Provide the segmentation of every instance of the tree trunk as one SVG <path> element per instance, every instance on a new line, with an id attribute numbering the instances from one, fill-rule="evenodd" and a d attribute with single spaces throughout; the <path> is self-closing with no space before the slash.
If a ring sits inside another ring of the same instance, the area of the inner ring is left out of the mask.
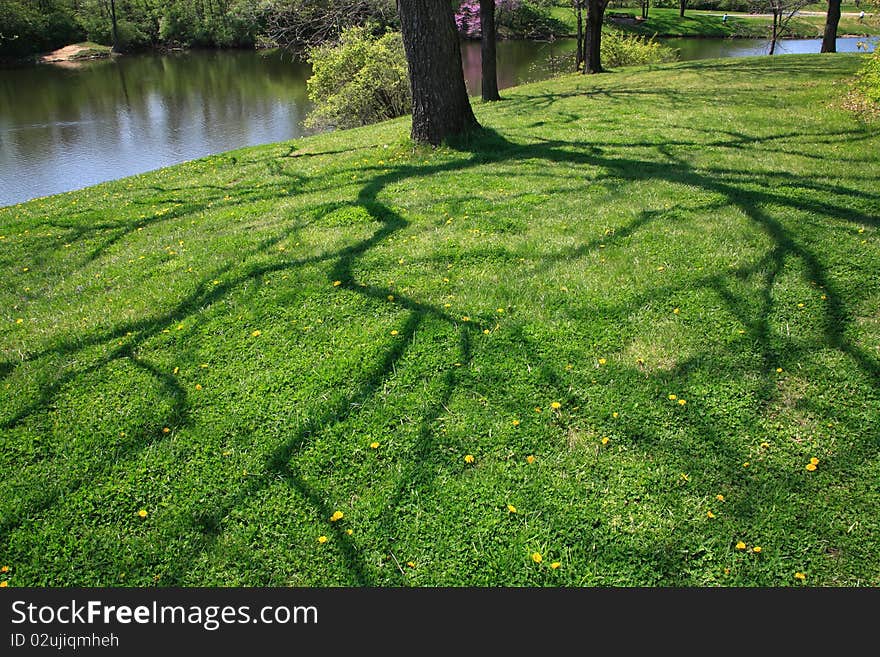
<path id="1" fill-rule="evenodd" d="M 576 7 L 577 29 L 576 63 L 576 71 L 580 70 L 580 66 L 584 60 L 584 44 L 583 21 L 583 0 L 574 0 Z"/>
<path id="2" fill-rule="evenodd" d="M 649 0 L 641 0 L 641 16 L 643 20 L 647 20 L 649 12 Z"/>
<path id="3" fill-rule="evenodd" d="M 780 19 L 778 12 L 775 9 L 773 14 L 772 31 L 770 44 L 769 55 L 773 55 L 775 53 L 775 49 L 778 36 L 778 26 Z"/>
<path id="4" fill-rule="evenodd" d="M 482 100 L 487 101 L 495 101 L 500 100 L 497 81 L 496 60 L 495 0 L 480 0 L 481 50 L 481 64 Z"/>
<path id="5" fill-rule="evenodd" d="M 115 6 L 115 0 L 110 0 L 111 17 L 112 31 L 112 45 L 111 52 L 118 52 L 119 43 L 118 42 L 118 37 L 117 20 Z"/>
<path id="6" fill-rule="evenodd" d="M 687 5 L 687 0 L 679 0 L 679 16 L 683 18 L 685 16 L 685 12 Z"/>
<path id="7" fill-rule="evenodd" d="M 601 34 L 604 11 L 608 0 L 587 0 L 587 11 L 584 50 L 584 74 L 593 74 L 603 72 L 600 58 Z"/>
<path id="8" fill-rule="evenodd" d="M 412 91 L 412 139 L 417 142 L 438 145 L 447 137 L 465 133 L 479 126 L 471 108 L 464 80 L 458 34 L 455 27 L 451 4 L 443 0 L 398 0 L 398 8 Z"/>
<path id="9" fill-rule="evenodd" d="M 828 0 L 828 6 L 823 39 L 820 51 L 822 53 L 832 53 L 836 52 L 836 44 L 838 25 L 841 15 L 841 0 Z"/>

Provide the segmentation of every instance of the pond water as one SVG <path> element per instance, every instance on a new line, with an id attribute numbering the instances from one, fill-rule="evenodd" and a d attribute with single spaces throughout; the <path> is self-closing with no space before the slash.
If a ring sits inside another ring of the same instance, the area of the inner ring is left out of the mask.
<path id="1" fill-rule="evenodd" d="M 244 146 L 287 140 L 304 135 L 302 123 L 309 109 L 306 87 L 309 67 L 277 52 L 212 51 L 161 55 L 138 55 L 68 66 L 46 65 L 0 70 L 0 207 L 42 196 L 67 191 Z M 558 71 L 557 57 L 574 51 L 573 40 L 559 40 L 552 43 L 508 41 L 498 43 L 498 76 L 501 89 L 545 77 Z M 681 51 L 682 59 L 693 59 L 767 54 L 767 44 L 759 40 L 679 39 L 668 42 Z M 463 43 L 463 66 L 470 93 L 479 94 L 480 66 L 479 42 Z M 799 40 L 782 42 L 781 53 L 818 52 L 819 40 Z M 838 39 L 838 51 L 855 51 L 861 39 Z"/>

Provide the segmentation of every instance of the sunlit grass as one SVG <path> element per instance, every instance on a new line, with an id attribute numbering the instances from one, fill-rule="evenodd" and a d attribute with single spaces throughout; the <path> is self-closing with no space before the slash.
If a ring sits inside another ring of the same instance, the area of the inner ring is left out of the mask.
<path id="1" fill-rule="evenodd" d="M 758 58 L 681 64 L 561 79 L 504 91 L 502 103 L 475 106 L 485 132 L 435 151 L 408 142 L 409 119 L 230 153 L 0 210 L 0 440 L 0 561 L 9 585 L 560 585 L 695 586 L 878 585 L 880 302 L 878 133 L 839 107 L 859 55 Z"/>

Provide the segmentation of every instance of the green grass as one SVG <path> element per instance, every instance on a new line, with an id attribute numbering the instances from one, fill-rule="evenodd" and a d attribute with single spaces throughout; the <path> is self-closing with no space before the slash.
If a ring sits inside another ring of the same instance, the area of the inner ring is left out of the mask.
<path id="1" fill-rule="evenodd" d="M 647 36 L 667 37 L 742 38 L 755 38 L 768 37 L 772 20 L 766 16 L 757 16 L 746 13 L 727 12 L 729 19 L 722 23 L 723 11 L 687 10 L 684 18 L 680 17 L 677 8 L 650 8 L 648 19 L 642 22 L 609 21 L 609 14 L 629 14 L 635 17 L 640 16 L 640 9 L 636 7 L 626 8 L 609 8 L 606 13 L 606 23 L 615 25 L 626 32 Z M 821 36 L 824 30 L 825 16 L 803 15 L 792 20 L 786 37 L 808 38 Z M 880 22 L 874 13 L 863 23 L 859 23 L 857 17 L 843 16 L 840 21 L 838 31 L 839 35 L 850 35 L 867 36 L 880 34 Z M 551 14 L 566 25 L 568 34 L 576 34 L 576 21 L 574 11 L 569 7 L 552 7 Z"/>
<path id="2" fill-rule="evenodd" d="M 74 45 L 82 47 L 83 49 L 70 58 L 73 60 L 89 59 L 109 56 L 111 53 L 111 48 L 103 45 L 91 42 L 82 42 Z"/>
<path id="3" fill-rule="evenodd" d="M 880 192 L 880 132 L 839 107 L 861 55 L 804 55 L 702 61 L 563 78 L 504 91 L 500 104 L 474 104 L 485 131 L 462 143 L 433 150 L 410 146 L 408 119 L 222 154 L 79 191 L 0 209 L 0 465 L 0 558 L 11 586 L 373 585 L 698 586 L 880 586 Z"/>

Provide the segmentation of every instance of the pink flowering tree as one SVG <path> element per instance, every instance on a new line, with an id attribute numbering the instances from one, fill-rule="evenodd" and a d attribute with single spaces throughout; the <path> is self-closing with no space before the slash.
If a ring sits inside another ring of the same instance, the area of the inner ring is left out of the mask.
<path id="1" fill-rule="evenodd" d="M 462 0 L 455 14 L 455 23 L 460 35 L 465 38 L 474 39 L 480 38 L 481 34 L 480 23 L 480 5 L 479 0 Z M 496 0 L 496 11 L 498 12 L 515 10 L 520 4 L 520 0 Z"/>

